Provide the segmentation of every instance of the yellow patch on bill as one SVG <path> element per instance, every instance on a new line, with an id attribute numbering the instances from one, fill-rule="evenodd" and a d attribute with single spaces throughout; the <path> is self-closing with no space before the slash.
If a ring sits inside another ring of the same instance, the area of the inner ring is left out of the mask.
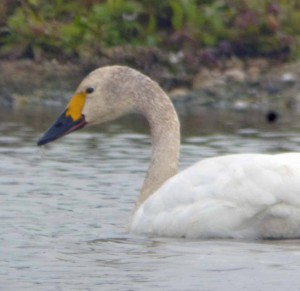
<path id="1" fill-rule="evenodd" d="M 82 115 L 82 111 L 84 106 L 86 97 L 86 93 L 81 92 L 74 95 L 71 99 L 67 107 L 66 113 L 66 117 L 71 117 L 73 121 L 76 121 L 80 119 Z"/>

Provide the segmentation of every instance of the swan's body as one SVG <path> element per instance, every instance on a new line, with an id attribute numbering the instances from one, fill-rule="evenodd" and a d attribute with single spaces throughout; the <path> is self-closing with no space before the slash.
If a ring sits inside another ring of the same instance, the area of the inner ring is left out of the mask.
<path id="1" fill-rule="evenodd" d="M 155 82 L 135 70 L 126 67 L 114 66 L 101 68 L 94 71 L 83 80 L 66 109 L 55 124 L 44 134 L 37 144 L 42 145 L 88 124 L 102 123 L 116 118 L 126 113 L 134 111 L 143 114 L 148 120 L 151 130 L 153 148 L 151 162 L 131 222 L 131 230 L 135 232 L 165 236 L 204 238 L 290 238 L 300 237 L 300 153 L 291 153 L 275 155 L 247 154 L 230 155 L 206 159 L 177 174 L 180 135 L 178 118 L 171 102 L 167 96 Z"/>
<path id="2" fill-rule="evenodd" d="M 214 158 L 209 158 L 201 161 L 171 178 L 156 192 L 147 199 L 134 214 L 131 227 L 135 232 L 179 237 L 208 238 L 222 237 L 227 238 L 291 238 L 300 236 L 300 154 L 294 153 L 275 155 L 243 154 L 223 156 Z"/>

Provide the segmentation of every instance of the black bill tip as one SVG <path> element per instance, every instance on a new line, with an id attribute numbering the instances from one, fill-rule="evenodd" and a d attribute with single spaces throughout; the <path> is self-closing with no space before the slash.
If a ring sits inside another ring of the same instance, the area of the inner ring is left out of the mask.
<path id="1" fill-rule="evenodd" d="M 69 116 L 66 116 L 66 111 L 64 111 L 58 118 L 52 126 L 38 139 L 37 144 L 39 146 L 41 146 L 53 141 L 61 137 L 79 129 L 85 126 L 86 124 L 85 118 L 82 114 L 81 118 L 76 121 L 72 121 L 74 120 Z"/>

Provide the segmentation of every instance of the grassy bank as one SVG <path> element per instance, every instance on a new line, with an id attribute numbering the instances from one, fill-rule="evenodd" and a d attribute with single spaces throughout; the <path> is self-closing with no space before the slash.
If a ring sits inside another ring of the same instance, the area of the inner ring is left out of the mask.
<path id="1" fill-rule="evenodd" d="M 296 0 L 170 0 L 163 1 L 153 0 L 126 1 L 122 0 L 57 0 L 53 1 L 35 0 L 2 0 L 0 4 L 0 57 L 5 59 L 30 58 L 36 60 L 46 59 L 71 60 L 89 60 L 93 61 L 104 56 L 110 56 L 112 50 L 118 50 L 118 54 L 123 51 L 142 48 L 158 48 L 163 51 L 182 53 L 176 56 L 184 58 L 184 62 L 193 65 L 200 63 L 214 65 L 219 59 L 233 56 L 244 57 L 268 57 L 282 61 L 300 58 L 300 50 L 298 43 L 300 32 L 300 2 Z"/>
<path id="2" fill-rule="evenodd" d="M 49 104 L 60 103 L 87 73 L 99 66 L 118 64 L 123 64 L 139 69 L 161 84 L 170 96 L 188 95 L 192 92 L 201 93 L 204 104 L 234 104 L 242 100 L 243 107 L 253 104 L 281 104 L 275 107 L 282 108 L 299 103 L 300 57 L 299 37 L 300 33 L 300 2 L 296 0 L 165 0 L 56 0 L 52 1 L 38 0 L 0 0 L 0 104 L 7 104 L 14 107 L 32 102 Z M 284 64 L 288 61 L 294 61 L 289 64 Z"/>

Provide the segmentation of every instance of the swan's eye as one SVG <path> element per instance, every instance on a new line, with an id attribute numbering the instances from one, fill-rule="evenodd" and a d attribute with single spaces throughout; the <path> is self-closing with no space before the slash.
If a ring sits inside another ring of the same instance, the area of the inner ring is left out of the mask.
<path id="1" fill-rule="evenodd" d="M 86 93 L 89 94 L 93 93 L 94 91 L 95 90 L 91 87 L 89 87 L 86 89 Z"/>

